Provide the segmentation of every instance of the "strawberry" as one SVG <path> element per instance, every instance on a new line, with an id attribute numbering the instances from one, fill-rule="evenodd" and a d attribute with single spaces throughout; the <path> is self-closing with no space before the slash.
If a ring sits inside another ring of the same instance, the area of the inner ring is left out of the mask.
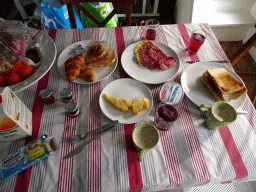
<path id="1" fill-rule="evenodd" d="M 15 68 L 15 72 L 19 74 L 22 78 L 23 79 L 25 79 L 31 76 L 34 72 L 34 68 L 26 63 L 24 62 L 18 62 L 20 63 L 16 64 Z"/>
<path id="2" fill-rule="evenodd" d="M 0 77 L 0 87 L 4 87 L 7 86 L 6 77 L 3 72 L 2 74 L 1 72 Z"/>
<path id="3" fill-rule="evenodd" d="M 22 81 L 22 80 L 21 76 L 17 73 L 13 71 L 11 71 L 11 72 L 7 74 L 7 82 L 11 85 L 17 84 L 18 83 Z"/>

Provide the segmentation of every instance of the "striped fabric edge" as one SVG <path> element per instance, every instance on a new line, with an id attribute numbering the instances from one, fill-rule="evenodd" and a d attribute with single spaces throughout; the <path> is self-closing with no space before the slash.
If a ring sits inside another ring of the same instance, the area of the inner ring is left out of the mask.
<path id="1" fill-rule="evenodd" d="M 182 126 L 187 143 L 191 158 L 195 171 L 197 179 L 197 183 L 194 184 L 194 186 L 206 184 L 210 180 L 210 176 L 200 144 L 199 140 L 198 139 L 194 124 L 191 117 L 187 103 L 185 99 L 183 99 L 179 106 L 179 110 L 181 111 L 180 121 L 181 119 Z M 189 36 L 185 25 L 183 24 L 178 24 L 178 27 L 186 47 L 188 47 L 189 41 Z M 191 59 L 192 60 L 199 60 L 197 54 L 191 54 L 189 55 Z M 179 78 L 179 82 L 180 84 L 180 80 Z"/>
<path id="2" fill-rule="evenodd" d="M 228 153 L 233 167 L 236 173 L 236 178 L 235 176 L 234 180 L 244 178 L 248 176 L 248 172 L 247 169 L 244 164 L 233 137 L 228 127 L 224 127 L 218 130 L 221 136 L 225 146 Z M 215 54 L 217 59 L 225 59 L 227 58 L 225 54 L 222 50 L 219 43 L 215 43 L 213 42 L 218 42 L 215 36 L 210 35 L 213 33 L 208 24 L 201 24 L 202 29 L 204 29 L 210 36 L 207 37 L 213 39 L 211 45 L 212 49 L 214 50 L 218 49 L 220 51 L 216 51 Z M 231 65 L 227 64 L 226 65 L 226 66 L 234 70 Z"/>
<path id="3" fill-rule="evenodd" d="M 132 132 L 135 127 L 135 124 L 125 124 L 123 125 L 124 129 L 125 138 L 127 159 L 129 178 L 129 185 L 130 191 L 140 191 L 143 187 L 142 177 L 141 173 L 141 169 L 139 161 L 137 161 L 138 157 L 138 153 L 133 149 L 133 145 L 132 138 L 131 139 Z M 124 70 L 121 65 L 121 55 L 125 49 L 125 44 L 123 32 L 123 28 L 122 27 L 119 27 L 115 28 L 116 37 L 117 49 L 117 50 L 119 69 L 119 74 L 120 78 L 124 78 L 128 77 L 128 76 Z"/>
<path id="4" fill-rule="evenodd" d="M 75 135 L 76 125 L 76 120 L 77 119 L 69 117 L 66 113 L 65 115 L 64 126 L 63 137 L 62 142 L 60 147 L 61 149 L 60 161 L 59 170 L 59 175 L 57 191 L 70 191 L 72 190 L 73 168 L 73 157 L 65 160 L 63 158 L 64 156 L 73 150 L 74 150 L 75 146 L 76 145 L 65 142 L 70 135 Z M 72 90 L 73 94 L 74 101 L 78 103 L 78 90 L 79 86 L 78 84 L 69 82 L 69 83 L 68 87 Z M 79 35 L 78 30 L 74 29 L 73 32 L 73 36 L 72 43 L 79 41 L 81 37 Z"/>
<path id="5" fill-rule="evenodd" d="M 32 137 L 26 138 L 26 143 L 32 142 L 34 140 L 38 138 L 38 136 L 40 128 L 41 123 L 37 123 L 40 122 L 41 122 L 42 115 L 44 107 L 44 105 L 41 101 L 39 95 L 40 90 L 47 88 L 49 76 L 49 71 L 47 74 L 38 81 L 35 98 L 34 101 L 32 111 L 32 116 L 33 130 Z M 28 191 L 30 183 L 31 175 L 33 167 L 31 167 L 22 172 L 17 176 L 15 186 L 14 191 L 18 191 L 22 188 L 24 191 Z M 48 35 L 54 40 L 55 40 L 56 32 L 56 30 L 49 30 L 49 31 Z M 25 180 L 23 179 L 26 178 Z"/>
<path id="6" fill-rule="evenodd" d="M 101 138 L 98 138 L 88 145 L 87 150 L 88 155 L 87 156 L 87 161 L 88 159 L 87 166 L 88 170 L 87 171 L 88 178 L 87 179 L 88 184 L 87 185 L 87 191 L 100 191 L 102 190 L 101 185 Z M 99 111 L 100 111 L 98 99 L 100 94 L 100 87 L 101 83 L 99 82 L 95 82 L 97 83 L 90 84 L 89 87 L 89 92 L 90 96 L 89 97 L 90 103 L 89 112 L 88 127 L 88 131 L 91 131 L 101 126 L 101 117 Z M 99 40 L 99 28 L 92 28 L 90 32 L 91 38 L 93 40 Z M 88 136 L 88 139 L 95 137 L 97 133 L 93 133 Z"/>
<path id="7" fill-rule="evenodd" d="M 29 188 L 29 191 L 39 191 L 45 188 L 45 180 L 47 176 L 48 167 L 50 159 L 51 158 L 48 158 L 34 165 L 32 171 L 32 175 Z M 41 137 L 45 134 L 53 136 L 54 115 L 56 110 L 56 103 L 58 102 L 55 102 L 51 105 L 46 105 L 44 106 L 44 110 L 42 116 L 41 124 L 39 133 L 39 137 Z M 55 98 L 58 94 L 59 80 L 60 76 L 56 65 L 53 65 L 50 71 L 49 72 L 49 77 L 48 84 L 47 88 L 48 88 L 53 91 L 53 94 Z M 55 42 L 58 40 L 57 37 L 57 32 L 56 32 L 54 40 Z"/>

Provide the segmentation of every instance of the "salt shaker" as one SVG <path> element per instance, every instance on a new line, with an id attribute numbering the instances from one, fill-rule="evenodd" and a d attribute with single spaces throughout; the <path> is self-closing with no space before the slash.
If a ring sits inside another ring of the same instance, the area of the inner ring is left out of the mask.
<path id="1" fill-rule="evenodd" d="M 80 112 L 78 107 L 76 103 L 72 101 L 72 102 L 67 103 L 65 107 L 67 115 L 73 118 L 77 117 L 78 116 Z"/>
<path id="2" fill-rule="evenodd" d="M 44 103 L 48 105 L 52 104 L 53 102 L 54 104 L 55 99 L 53 95 L 53 92 L 49 89 L 44 89 L 40 91 L 39 95 L 43 100 Z"/>
<path id="3" fill-rule="evenodd" d="M 65 103 L 72 102 L 73 100 L 73 93 L 71 89 L 67 88 L 63 88 L 60 93 L 60 94 L 62 98 Z"/>

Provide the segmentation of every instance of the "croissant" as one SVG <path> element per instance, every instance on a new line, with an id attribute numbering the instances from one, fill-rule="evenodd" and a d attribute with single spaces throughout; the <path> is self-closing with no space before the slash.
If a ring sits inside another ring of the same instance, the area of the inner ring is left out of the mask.
<path id="1" fill-rule="evenodd" d="M 86 80 L 88 82 L 94 82 L 96 79 L 96 77 L 94 69 L 91 67 L 86 67 L 83 69 L 82 70 L 79 76 L 80 78 Z"/>
<path id="2" fill-rule="evenodd" d="M 73 81 L 77 79 L 79 77 L 81 70 L 85 68 L 85 56 L 84 54 L 80 54 L 76 56 L 67 60 L 65 63 L 65 71 L 66 77 L 69 81 Z"/>

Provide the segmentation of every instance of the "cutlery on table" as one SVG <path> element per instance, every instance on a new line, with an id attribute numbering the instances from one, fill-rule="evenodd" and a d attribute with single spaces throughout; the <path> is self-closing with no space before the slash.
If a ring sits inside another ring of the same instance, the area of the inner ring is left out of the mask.
<path id="1" fill-rule="evenodd" d="M 224 63 L 229 63 L 229 61 L 227 60 L 218 60 L 214 61 L 208 61 L 206 62 L 211 62 Z M 204 62 L 202 61 L 186 61 L 186 63 L 192 64 L 193 63 L 200 62 Z"/>
<path id="2" fill-rule="evenodd" d="M 93 141 L 98 138 L 105 134 L 106 132 L 115 126 L 118 122 L 117 120 L 115 121 L 113 121 L 97 129 L 98 130 L 102 129 L 102 131 L 100 133 L 90 140 L 77 147 L 72 151 L 65 156 L 64 155 L 63 159 L 67 159 L 74 156 L 74 155 L 78 154 L 83 150 L 85 146 Z M 97 131 L 93 131 L 86 133 L 84 137 L 83 136 L 81 140 L 85 138 L 86 138 L 89 133 L 95 132 Z M 80 137 L 82 136 L 80 135 L 79 135 Z"/>
<path id="3" fill-rule="evenodd" d="M 238 116 L 240 114 L 248 114 L 248 112 L 246 111 L 237 111 Z"/>
<path id="4" fill-rule="evenodd" d="M 90 134 L 98 131 L 103 132 L 107 130 L 114 125 L 118 123 L 118 121 L 114 121 L 112 122 L 111 122 L 108 124 L 102 126 L 94 130 L 88 132 L 84 134 L 71 136 L 68 137 L 67 140 L 72 143 L 76 143 L 87 138 L 88 134 Z"/>

